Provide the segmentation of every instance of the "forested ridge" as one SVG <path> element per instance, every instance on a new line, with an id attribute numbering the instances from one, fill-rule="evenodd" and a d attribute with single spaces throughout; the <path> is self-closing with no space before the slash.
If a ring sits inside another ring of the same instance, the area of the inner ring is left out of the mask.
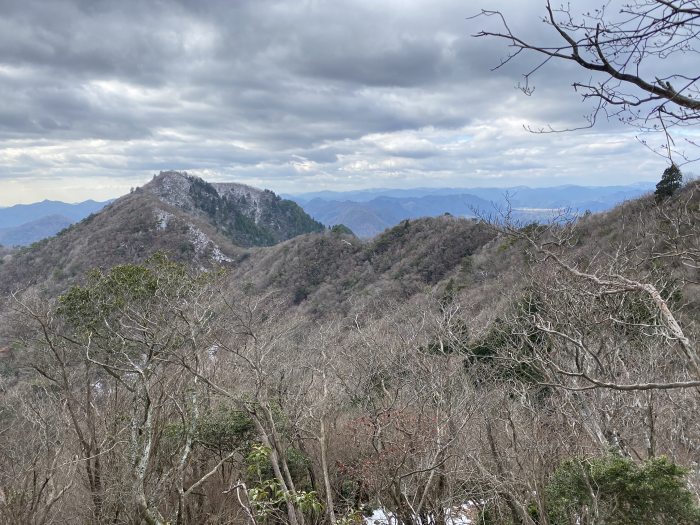
<path id="1" fill-rule="evenodd" d="M 0 521 L 10 523 L 354 523 L 380 511 L 404 523 L 453 523 L 454 517 L 492 524 L 649 523 L 691 524 L 700 522 L 698 462 L 700 369 L 697 349 L 700 186 L 692 181 L 661 200 L 650 194 L 604 213 L 539 225 L 447 217 L 406 221 L 370 241 L 361 241 L 342 228 L 299 236 L 271 247 L 230 249 L 228 260 L 217 262 L 210 249 L 194 258 L 167 246 L 107 265 L 108 258 L 70 280 L 36 282 L 5 296 L 2 313 L 0 448 Z M 131 202 L 148 202 L 138 193 L 73 229 L 83 232 L 112 223 L 107 218 Z M 155 229 L 167 237 L 181 231 L 171 223 Z M 39 257 L 46 244 L 12 257 Z"/>

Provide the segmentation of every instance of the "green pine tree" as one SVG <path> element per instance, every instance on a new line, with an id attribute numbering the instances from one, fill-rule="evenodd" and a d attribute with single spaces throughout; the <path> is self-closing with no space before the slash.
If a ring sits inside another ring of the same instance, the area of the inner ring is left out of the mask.
<path id="1" fill-rule="evenodd" d="M 657 202 L 660 202 L 674 194 L 680 187 L 682 183 L 682 174 L 679 168 L 674 163 L 664 171 L 661 179 L 656 186 L 655 196 Z"/>

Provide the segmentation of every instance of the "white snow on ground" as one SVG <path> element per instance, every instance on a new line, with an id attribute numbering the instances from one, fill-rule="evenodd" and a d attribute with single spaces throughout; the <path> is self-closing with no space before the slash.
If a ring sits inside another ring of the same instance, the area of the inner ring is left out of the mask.
<path id="1" fill-rule="evenodd" d="M 157 210 L 157 223 L 158 229 L 162 230 L 166 229 L 170 220 L 174 216 L 170 213 L 162 210 Z"/>
<path id="2" fill-rule="evenodd" d="M 208 247 L 211 246 L 211 259 L 217 263 L 232 262 L 232 259 L 225 255 L 221 250 L 207 235 L 194 225 L 189 224 L 189 237 L 194 247 L 196 256 L 200 257 L 204 255 Z M 174 217 L 174 215 L 166 211 L 158 209 L 156 212 L 156 222 L 158 230 L 165 230 L 170 222 Z"/>
<path id="3" fill-rule="evenodd" d="M 217 262 L 219 263 L 226 262 L 232 262 L 232 259 L 223 254 L 217 245 L 213 244 L 212 255 L 212 259 Z"/>
<path id="4" fill-rule="evenodd" d="M 195 253 L 197 257 L 203 255 L 210 242 L 210 240 L 207 235 L 203 233 L 200 229 L 190 224 L 189 229 L 190 239 L 194 247 Z"/>
<path id="5" fill-rule="evenodd" d="M 146 185 L 147 190 L 168 204 L 182 208 L 188 208 L 191 204 L 191 200 L 189 193 L 191 182 L 185 173 L 175 172 L 163 172 L 156 185 Z"/>
<path id="6" fill-rule="evenodd" d="M 207 235 L 194 225 L 190 224 L 189 227 L 190 239 L 194 247 L 196 256 L 200 257 L 205 254 L 207 249 L 211 244 L 212 248 L 211 258 L 215 261 L 220 263 L 223 262 L 232 262 L 232 259 L 226 256 L 214 242 L 209 239 Z"/>
<path id="7" fill-rule="evenodd" d="M 459 507 L 446 509 L 446 525 L 470 525 L 476 523 L 468 516 L 473 516 L 475 512 L 475 506 L 469 502 Z M 382 508 L 374 509 L 372 515 L 364 518 L 364 525 L 398 525 L 399 521 L 393 513 L 389 512 Z M 433 517 L 429 517 L 423 522 L 418 518 L 415 519 L 414 523 L 422 523 L 422 525 L 432 525 L 436 522 Z"/>

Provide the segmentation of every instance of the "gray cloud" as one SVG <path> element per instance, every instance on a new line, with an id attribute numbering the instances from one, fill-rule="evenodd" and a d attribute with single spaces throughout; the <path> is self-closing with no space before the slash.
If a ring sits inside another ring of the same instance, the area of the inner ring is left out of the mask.
<path id="1" fill-rule="evenodd" d="M 569 127 L 579 125 L 586 108 L 569 86 L 580 71 L 552 63 L 532 97 L 526 97 L 514 88 L 528 61 L 489 71 L 507 51 L 501 42 L 476 39 L 469 36 L 493 20 L 466 20 L 481 8 L 499 7 L 510 13 L 515 30 L 536 36 L 541 30 L 542 5 L 528 1 L 386 0 L 329 1 L 227 0 L 145 2 L 94 0 L 0 0 L 0 98 L 0 182 L 7 190 L 0 193 L 0 205 L 75 192 L 75 198 L 112 196 L 146 180 L 158 169 L 187 169 L 217 180 L 235 179 L 285 192 L 331 187 L 423 185 L 555 184 L 565 182 L 613 183 L 656 178 L 664 163 L 638 145 L 630 130 L 609 122 L 587 133 L 536 136 L 523 131 L 523 125 Z"/>

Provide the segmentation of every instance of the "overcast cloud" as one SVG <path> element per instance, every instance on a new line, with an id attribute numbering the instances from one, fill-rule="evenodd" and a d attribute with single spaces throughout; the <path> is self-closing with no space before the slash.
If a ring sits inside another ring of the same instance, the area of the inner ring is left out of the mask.
<path id="1" fill-rule="evenodd" d="M 522 125 L 567 127 L 580 126 L 587 108 L 569 86 L 586 75 L 570 66 L 553 64 L 538 78 L 536 94 L 528 98 L 513 87 L 526 67 L 525 62 L 494 72 L 490 70 L 506 52 L 503 42 L 471 38 L 487 21 L 466 19 L 483 8 L 502 5 L 516 30 L 531 34 L 547 30 L 540 22 L 544 1 L 370 0 L 200 0 L 196 1 L 90 0 L 0 0 L 0 206 L 49 198 L 73 201 L 117 196 L 146 181 L 159 170 L 183 169 L 213 180 L 235 180 L 284 192 L 373 187 L 548 185 L 569 183 L 612 184 L 657 179 L 665 163 L 635 140 L 635 130 L 605 123 L 591 130 L 562 134 L 537 135 L 526 132 Z M 598 5 L 601 0 L 585 0 L 575 6 Z"/>

